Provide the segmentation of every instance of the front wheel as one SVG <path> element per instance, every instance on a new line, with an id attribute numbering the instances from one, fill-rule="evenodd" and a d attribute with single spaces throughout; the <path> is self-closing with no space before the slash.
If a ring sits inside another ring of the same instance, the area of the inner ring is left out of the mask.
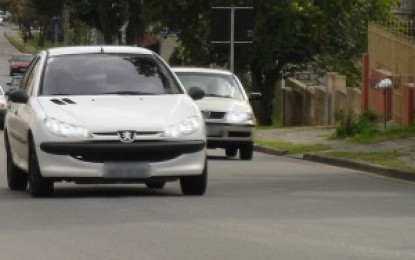
<path id="1" fill-rule="evenodd" d="M 53 181 L 48 180 L 42 177 L 41 174 L 35 148 L 32 142 L 29 152 L 29 191 L 33 198 L 34 197 L 44 197 L 49 195 L 53 193 L 54 188 L 54 184 Z"/>
<path id="2" fill-rule="evenodd" d="M 193 176 L 185 176 L 180 178 L 180 181 L 181 189 L 184 195 L 198 195 L 198 196 L 202 195 L 206 192 L 207 184 L 207 162 L 205 162 L 205 165 L 203 171 L 201 175 Z"/>
<path id="3" fill-rule="evenodd" d="M 28 181 L 28 177 L 26 173 L 22 170 L 15 166 L 13 162 L 12 156 L 8 142 L 7 137 L 5 137 L 6 155 L 6 164 L 7 178 L 8 186 L 10 190 L 25 190 L 27 186 Z"/>
<path id="4" fill-rule="evenodd" d="M 253 144 L 248 144 L 241 147 L 240 148 L 240 159 L 243 160 L 252 160 L 253 156 Z"/>
<path id="5" fill-rule="evenodd" d="M 237 148 L 233 147 L 229 147 L 225 148 L 225 153 L 227 157 L 235 157 L 237 154 L 237 150 L 238 152 Z"/>

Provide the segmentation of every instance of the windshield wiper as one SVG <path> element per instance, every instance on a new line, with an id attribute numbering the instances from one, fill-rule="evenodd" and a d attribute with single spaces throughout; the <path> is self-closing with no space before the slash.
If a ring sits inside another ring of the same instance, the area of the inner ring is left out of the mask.
<path id="1" fill-rule="evenodd" d="M 142 92 L 138 91 L 113 91 L 115 92 L 111 92 L 101 93 L 101 95 L 109 95 L 113 94 L 118 95 L 155 95 L 155 93 Z"/>

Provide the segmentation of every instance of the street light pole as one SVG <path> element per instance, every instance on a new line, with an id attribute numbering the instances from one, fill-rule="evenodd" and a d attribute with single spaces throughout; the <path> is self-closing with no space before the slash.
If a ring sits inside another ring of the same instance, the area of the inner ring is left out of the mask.
<path id="1" fill-rule="evenodd" d="M 230 69 L 233 74 L 234 71 L 234 48 L 235 42 L 234 38 L 235 34 L 235 7 L 233 4 L 231 7 L 231 11 L 230 34 Z"/>

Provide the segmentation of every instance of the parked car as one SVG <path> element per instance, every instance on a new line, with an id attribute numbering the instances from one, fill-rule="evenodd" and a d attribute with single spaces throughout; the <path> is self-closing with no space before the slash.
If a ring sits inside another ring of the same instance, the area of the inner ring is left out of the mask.
<path id="1" fill-rule="evenodd" d="M 227 156 L 232 157 L 236 156 L 239 149 L 239 157 L 243 160 L 251 160 L 253 156 L 253 138 L 255 126 L 255 118 L 249 100 L 253 100 L 261 98 L 261 93 L 251 93 L 247 95 L 240 81 L 233 73 L 224 70 L 197 68 L 173 68 L 173 70 L 179 78 L 185 88 L 188 89 L 195 87 L 202 88 L 205 92 L 205 98 L 197 101 L 197 103 L 204 116 L 207 127 L 208 148 L 224 148 Z"/>
<path id="2" fill-rule="evenodd" d="M 12 78 L 10 83 L 7 83 L 7 85 L 9 88 L 9 90 L 7 91 L 17 90 L 19 87 L 22 77 L 22 75 L 14 75 Z"/>
<path id="3" fill-rule="evenodd" d="M 14 54 L 9 60 L 9 66 L 10 76 L 12 76 L 16 73 L 24 73 L 27 69 L 29 65 L 33 58 L 33 55 L 29 54 Z"/>
<path id="4" fill-rule="evenodd" d="M 164 61 L 151 51 L 139 47 L 107 46 L 79 46 L 54 48 L 42 51 L 36 56 L 22 79 L 19 89 L 10 93 L 9 97 L 10 107 L 6 114 L 4 131 L 7 163 L 7 175 L 8 185 L 11 190 L 24 190 L 28 185 L 31 196 L 45 196 L 52 193 L 55 182 L 68 181 L 80 184 L 91 183 L 143 183 L 149 188 L 160 189 L 169 181 L 180 180 L 182 192 L 186 195 L 201 195 L 205 193 L 207 182 L 206 145 L 205 127 L 202 115 L 193 99 L 202 99 L 204 92 L 196 88 L 187 93 Z"/>
<path id="5" fill-rule="evenodd" d="M 1 85 L 0 88 L 0 130 L 3 130 L 4 128 L 4 120 L 7 109 L 7 99 L 6 99 L 4 90 Z"/>

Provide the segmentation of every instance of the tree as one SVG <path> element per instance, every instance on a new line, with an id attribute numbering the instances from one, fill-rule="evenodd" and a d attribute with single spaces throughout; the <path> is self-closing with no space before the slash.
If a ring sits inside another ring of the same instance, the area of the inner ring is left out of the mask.
<path id="1" fill-rule="evenodd" d="M 125 4 L 125 0 L 72 0 L 68 3 L 72 11 L 71 15 L 76 19 L 78 19 L 84 22 L 93 28 L 96 28 L 102 32 L 103 38 L 105 44 L 113 44 L 114 40 L 118 37 L 121 28 L 125 22 L 126 13 Z"/>
<path id="2" fill-rule="evenodd" d="M 248 67 L 251 71 L 254 90 L 262 92 L 264 97 L 257 114 L 260 123 L 266 125 L 272 124 L 272 113 L 274 104 L 275 90 L 278 81 L 289 76 L 296 70 L 313 63 L 316 68 L 335 69 L 357 78 L 359 69 L 355 63 L 367 47 L 367 22 L 372 19 L 389 19 L 391 6 L 396 2 L 392 0 L 267 0 L 245 1 L 211 1 L 191 0 L 160 3 L 153 0 L 154 14 L 162 26 L 169 26 L 182 29 L 179 37 L 181 46 L 175 57 L 181 64 L 202 65 L 214 63 L 225 65 L 227 61 L 227 48 L 223 46 L 213 46 L 209 44 L 209 9 L 216 4 L 228 5 L 232 4 L 253 5 L 255 11 L 254 42 L 253 46 L 237 47 L 237 71 L 243 71 Z"/>
<path id="3" fill-rule="evenodd" d="M 40 28 L 39 46 L 44 46 L 45 36 L 46 38 L 46 33 L 49 29 L 52 23 L 58 23 L 60 18 L 63 6 L 63 0 L 56 0 L 52 1 L 48 0 L 30 0 L 31 4 L 35 11 L 36 15 L 36 19 Z M 31 23 L 33 22 L 34 18 L 32 18 L 30 22 L 29 29 L 30 30 Z"/>

